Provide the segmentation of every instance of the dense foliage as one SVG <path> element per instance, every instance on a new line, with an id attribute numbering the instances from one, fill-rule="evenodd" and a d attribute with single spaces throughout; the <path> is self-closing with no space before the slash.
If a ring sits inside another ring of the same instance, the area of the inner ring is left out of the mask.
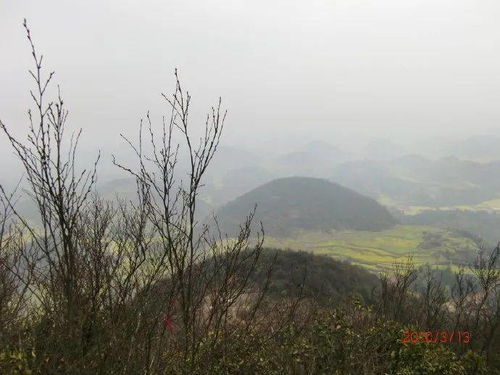
<path id="1" fill-rule="evenodd" d="M 299 177 L 276 179 L 245 194 L 221 208 L 218 212 L 222 226 L 228 230 L 234 229 L 234 224 L 257 204 L 258 208 L 255 220 L 262 221 L 266 229 L 266 233 L 272 236 L 281 236 L 291 233 L 294 229 L 315 230 L 349 229 L 360 230 L 379 230 L 389 228 L 397 222 L 386 209 L 373 200 L 337 184 L 322 179 Z"/>
<path id="2" fill-rule="evenodd" d="M 268 281 L 266 277 L 267 267 L 258 267 L 251 275 L 252 279 L 262 287 L 267 287 L 270 296 L 279 297 L 295 298 L 300 297 L 313 299 L 317 303 L 327 306 L 337 306 L 353 296 L 355 296 L 365 303 L 374 302 L 373 293 L 379 284 L 378 278 L 361 267 L 352 265 L 346 262 L 337 261 L 328 256 L 316 255 L 307 252 L 299 251 L 272 249 L 266 249 L 262 256 L 263 264 L 272 263 L 272 272 Z M 265 280 L 269 285 L 264 285 Z"/>

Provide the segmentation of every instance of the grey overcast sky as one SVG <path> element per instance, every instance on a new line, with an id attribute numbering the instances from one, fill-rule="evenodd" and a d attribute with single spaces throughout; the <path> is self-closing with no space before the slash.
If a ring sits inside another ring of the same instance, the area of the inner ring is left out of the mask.
<path id="1" fill-rule="evenodd" d="M 184 85 L 193 93 L 196 120 L 220 94 L 229 112 L 226 137 L 235 141 L 282 135 L 323 139 L 345 130 L 383 136 L 418 130 L 430 133 L 497 133 L 500 116 L 500 0 L 135 0 L 0 0 L 0 117 L 12 128 L 23 130 L 26 125 L 25 111 L 29 102 L 27 69 L 31 67 L 29 49 L 21 23 L 27 17 L 38 48 L 46 57 L 46 68 L 55 70 L 70 110 L 71 126 L 83 128 L 87 144 L 112 149 L 117 146 L 117 133 L 134 134 L 139 119 L 149 108 L 156 117 L 164 109 L 159 92 L 169 92 L 173 86 L 173 69 L 178 66 Z M 0 139 L 0 147 L 5 148 L 5 139 Z"/>

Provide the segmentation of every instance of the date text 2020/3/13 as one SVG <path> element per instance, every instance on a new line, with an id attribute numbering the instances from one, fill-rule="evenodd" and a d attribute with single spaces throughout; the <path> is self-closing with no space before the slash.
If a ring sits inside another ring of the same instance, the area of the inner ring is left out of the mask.
<path id="1" fill-rule="evenodd" d="M 401 341 L 406 344 L 409 343 L 415 344 L 420 343 L 451 343 L 453 342 L 465 344 L 469 344 L 471 340 L 471 335 L 470 331 L 462 330 L 453 331 L 441 330 L 429 330 L 425 331 L 409 330 L 405 330 Z"/>

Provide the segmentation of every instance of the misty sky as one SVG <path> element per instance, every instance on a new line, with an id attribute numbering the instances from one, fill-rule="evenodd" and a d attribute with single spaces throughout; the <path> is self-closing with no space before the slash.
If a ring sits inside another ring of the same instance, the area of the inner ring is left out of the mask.
<path id="1" fill-rule="evenodd" d="M 70 111 L 70 126 L 84 129 L 83 147 L 115 150 L 119 142 L 117 133 L 135 135 L 139 118 L 149 109 L 158 117 L 165 108 L 159 92 L 170 92 L 173 86 L 173 69 L 179 67 L 182 80 L 193 96 L 194 120 L 199 119 L 220 94 L 229 111 L 226 140 L 233 143 L 273 139 L 282 133 L 291 138 L 333 139 L 344 134 L 365 134 L 390 137 L 410 131 L 430 134 L 497 133 L 500 115 L 500 2 L 496 0 L 183 0 L 72 0 L 0 0 L 0 117 L 12 128 L 24 130 L 27 125 L 25 113 L 28 104 L 30 81 L 26 70 L 32 67 L 28 46 L 21 24 L 26 16 L 39 50 L 45 54 L 48 69 L 55 69 Z M 6 143 L 2 135 L 0 145 L 4 150 Z"/>

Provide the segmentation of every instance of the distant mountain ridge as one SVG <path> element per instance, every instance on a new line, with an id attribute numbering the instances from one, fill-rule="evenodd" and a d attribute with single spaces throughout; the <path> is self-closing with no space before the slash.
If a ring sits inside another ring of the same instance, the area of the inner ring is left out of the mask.
<path id="1" fill-rule="evenodd" d="M 304 177 L 288 177 L 274 180 L 254 189 L 222 207 L 217 214 L 222 228 L 227 231 L 234 231 L 253 207 L 257 204 L 256 222 L 262 221 L 267 234 L 274 236 L 285 236 L 296 230 L 312 230 L 319 231 L 342 230 L 381 230 L 394 226 L 397 221 L 386 209 L 374 200 L 347 188 L 324 179 Z"/>
<path id="2" fill-rule="evenodd" d="M 398 205 L 439 207 L 466 204 L 478 204 L 485 201 L 495 199 L 499 196 L 500 188 L 500 161 L 492 161 L 483 163 L 460 159 L 456 157 L 448 157 L 435 160 L 416 155 L 409 155 L 388 161 L 357 161 L 345 163 L 334 169 L 332 175 L 332 180 L 337 181 L 348 187 L 374 198 L 388 197 Z"/>

